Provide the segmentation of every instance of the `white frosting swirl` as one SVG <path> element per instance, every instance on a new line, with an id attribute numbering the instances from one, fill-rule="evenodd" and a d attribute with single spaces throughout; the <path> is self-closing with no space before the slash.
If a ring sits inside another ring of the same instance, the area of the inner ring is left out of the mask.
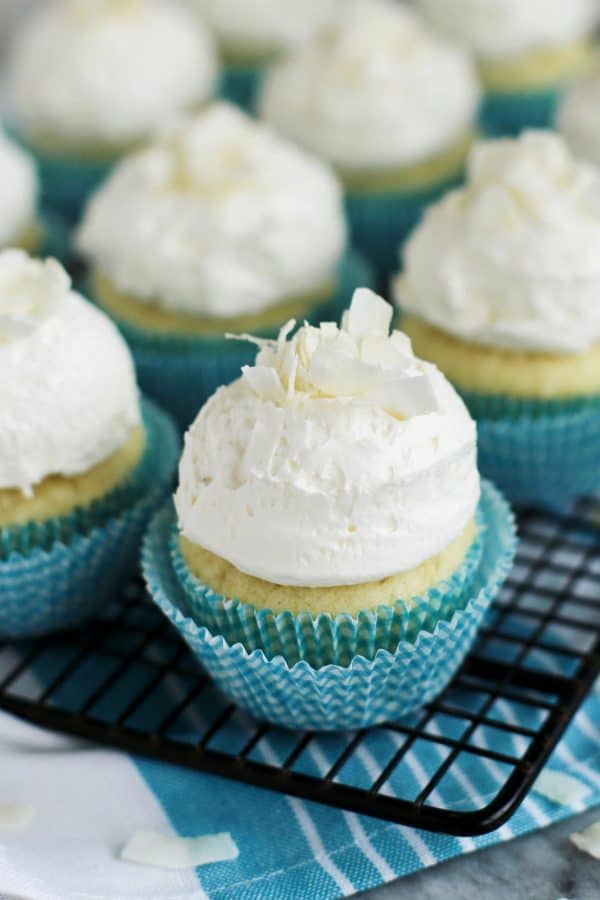
<path id="1" fill-rule="evenodd" d="M 589 35 L 598 20 L 599 10 L 597 0 L 450 0 L 417 0 L 419 7 L 433 25 L 452 38 L 466 45 L 483 59 L 499 59 L 519 56 L 530 51 L 563 46 Z"/>
<path id="2" fill-rule="evenodd" d="M 285 299 L 320 289 L 333 277 L 344 247 L 346 234 L 340 186 L 327 166 L 289 144 L 230 105 L 220 103 L 174 131 L 154 147 L 123 162 L 91 201 L 78 236 L 78 247 L 118 289 L 167 308 L 190 314 L 230 317 L 260 311 Z"/>
<path id="3" fill-rule="evenodd" d="M 312 587 L 362 583 L 408 570 L 443 550 L 462 531 L 473 514 L 479 498 L 475 426 L 458 395 L 436 368 L 415 358 L 408 338 L 396 330 L 388 337 L 392 311 L 388 304 L 365 289 L 357 291 L 340 329 L 333 323 L 322 323 L 319 329 L 305 325 L 288 341 L 293 322 L 284 327 L 278 341 L 262 342 L 254 367 L 244 367 L 242 378 L 218 391 L 202 409 L 186 437 L 175 501 L 182 533 L 193 542 L 225 558 L 243 572 L 277 583 Z"/>
<path id="4" fill-rule="evenodd" d="M 53 474 L 69 476 L 83 473 L 102 461 L 127 442 L 132 429 L 140 423 L 139 402 L 132 361 L 127 346 L 110 320 L 71 289 L 68 275 L 56 261 L 37 262 L 18 249 L 0 252 L 0 488 L 17 488 L 27 494 L 46 477 Z"/>
<path id="5" fill-rule="evenodd" d="M 0 247 L 5 247 L 21 238 L 26 230 L 35 222 L 38 196 L 38 183 L 34 162 L 28 154 L 7 138 L 0 129 Z"/>
<path id="6" fill-rule="evenodd" d="M 403 166 L 445 150 L 472 126 L 480 96 L 472 62 L 465 53 L 427 30 L 409 10 L 385 0 L 354 0 L 327 31 L 274 67 L 265 79 L 259 106 L 263 117 L 288 135 L 343 169 L 354 170 Z"/>
<path id="7" fill-rule="evenodd" d="M 205 101 L 213 93 L 216 76 L 216 63 L 212 38 L 188 11 L 163 0 L 52 0 L 30 16 L 14 39 L 9 70 L 10 87 L 16 116 L 26 131 L 50 135 L 70 143 L 98 141 L 110 145 L 128 144 L 145 137 L 170 116 Z"/>
<path id="8" fill-rule="evenodd" d="M 467 186 L 451 193 L 429 209 L 404 249 L 404 274 L 396 283 L 397 304 L 442 329 L 468 341 L 514 349 L 558 353 L 581 352 L 600 339 L 600 170 L 575 160 L 560 137 L 551 132 L 527 132 L 520 139 L 483 142 L 475 146 L 470 157 Z"/>
<path id="9" fill-rule="evenodd" d="M 342 6 L 343 0 L 188 0 L 190 5 L 198 10 L 204 19 L 214 30 L 222 46 L 251 56 L 283 52 L 302 43 L 325 26 L 335 10 Z"/>
<path id="10" fill-rule="evenodd" d="M 557 117 L 557 127 L 569 145 L 574 154 L 600 167 L 600 72 L 576 84 L 564 95 L 559 107 Z"/>

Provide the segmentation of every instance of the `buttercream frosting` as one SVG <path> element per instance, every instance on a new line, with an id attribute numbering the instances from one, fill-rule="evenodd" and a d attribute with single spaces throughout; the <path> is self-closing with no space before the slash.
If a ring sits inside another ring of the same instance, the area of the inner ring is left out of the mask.
<path id="1" fill-rule="evenodd" d="M 437 368 L 414 357 L 409 339 L 399 331 L 389 332 L 393 309 L 367 289 L 359 289 L 339 328 L 333 323 L 322 323 L 319 328 L 304 325 L 290 337 L 295 322 L 286 324 L 277 341 L 256 341 L 259 347 L 255 366 L 245 367 L 241 378 L 216 392 L 201 411 L 186 436 L 175 500 L 180 527 L 184 537 L 229 561 L 241 571 L 274 583 L 313 587 L 367 582 L 408 570 L 440 552 L 461 533 L 473 515 L 479 498 L 475 425 L 457 394 Z"/>
<path id="2" fill-rule="evenodd" d="M 123 162 L 91 201 L 78 236 L 78 249 L 121 291 L 133 294 L 141 301 L 153 301 L 168 309 L 196 315 L 228 317 L 257 312 L 288 299 L 322 289 L 333 277 L 347 239 L 340 186 L 330 169 L 228 104 L 217 104 L 169 133 L 157 145 Z"/>
<path id="3" fill-rule="evenodd" d="M 518 139 L 482 142 L 474 147 L 469 160 L 467 184 L 430 207 L 404 249 L 404 272 L 395 283 L 396 303 L 435 326 L 468 341 L 507 348 L 553 353 L 582 352 L 600 339 L 600 171 L 573 158 L 563 140 L 552 132 L 527 132 Z"/>
<path id="4" fill-rule="evenodd" d="M 302 43 L 325 26 L 336 9 L 343 5 L 343 0 L 188 0 L 191 6 L 199 11 L 203 18 L 215 32 L 220 43 L 226 51 L 230 49 L 244 56 L 244 52 L 250 55 L 275 54 L 286 51 Z"/>
<path id="5" fill-rule="evenodd" d="M 600 72 L 577 83 L 564 95 L 559 107 L 557 117 L 557 127 L 569 145 L 575 155 L 600 167 Z"/>
<path id="6" fill-rule="evenodd" d="M 599 17 L 598 0 L 451 0 L 417 0 L 420 9 L 433 25 L 452 38 L 468 46 L 482 59 L 499 59 L 519 56 L 529 51 L 565 46 L 590 34 Z"/>
<path id="7" fill-rule="evenodd" d="M 259 104 L 262 116 L 280 130 L 342 169 L 357 170 L 403 166 L 446 150 L 469 130 L 475 117 L 479 96 L 478 84 L 472 62 L 466 53 L 427 29 L 410 10 L 388 0 L 352 0 L 327 30 L 273 67 L 265 78 Z"/>
<path id="8" fill-rule="evenodd" d="M 131 356 L 118 331 L 106 316 L 71 290 L 69 277 L 58 262 L 33 260 L 20 250 L 8 250 L 0 253 L 0 488 L 17 488 L 28 496 L 37 484 L 50 475 L 72 476 L 88 471 L 123 446 L 140 420 L 138 395 Z"/>
<path id="9" fill-rule="evenodd" d="M 129 144 L 145 137 L 173 114 L 206 101 L 213 93 L 216 77 L 216 61 L 212 38 L 204 27 L 180 5 L 159 0 L 52 0 L 33 12 L 15 37 L 9 67 L 9 81 L 15 114 L 24 130 L 72 143 L 97 141 L 109 145 Z"/>
<path id="10" fill-rule="evenodd" d="M 0 129 L 0 247 L 5 247 L 21 239 L 26 231 L 35 222 L 38 194 L 38 182 L 34 163 L 29 155 L 6 137 Z"/>

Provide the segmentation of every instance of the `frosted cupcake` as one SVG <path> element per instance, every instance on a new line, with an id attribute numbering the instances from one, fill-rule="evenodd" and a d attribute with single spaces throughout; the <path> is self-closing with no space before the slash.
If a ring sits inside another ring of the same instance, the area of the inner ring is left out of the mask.
<path id="1" fill-rule="evenodd" d="M 56 261 L 35 261 L 20 250 L 0 252 L 0 637 L 23 637 L 77 624 L 104 603 L 117 598 L 121 582 L 135 567 L 141 533 L 149 516 L 165 496 L 179 451 L 173 425 L 153 406 L 139 401 L 131 357 L 123 339 L 108 318 L 71 290 L 68 276 Z"/>
<path id="2" fill-rule="evenodd" d="M 485 91 L 482 120 L 485 129 L 490 135 L 516 134 L 526 127 L 551 127 L 557 102 L 562 91 L 589 65 L 593 28 L 597 24 L 599 11 L 597 0 L 473 0 L 418 0 L 419 5 L 432 24 L 450 37 L 469 47 L 478 59 L 480 75 Z"/>
<path id="3" fill-rule="evenodd" d="M 216 392 L 199 414 L 186 436 L 174 511 L 168 506 L 155 520 L 146 541 L 145 570 L 153 596 L 179 627 L 224 691 L 259 716 L 285 725 L 326 728 L 358 727 L 410 710 L 440 691 L 464 655 L 510 555 L 513 540 L 512 523 L 505 505 L 491 486 L 481 488 L 477 470 L 475 425 L 457 394 L 437 369 L 413 356 L 409 340 L 400 332 L 389 333 L 392 311 L 387 303 L 366 289 L 357 290 L 340 328 L 332 322 L 295 329 L 292 320 L 274 341 L 260 341 L 255 365 L 244 367 L 241 378 Z"/>
<path id="4" fill-rule="evenodd" d="M 34 152 L 40 167 L 45 198 L 52 206 L 76 219 L 86 195 L 101 181 L 117 158 L 147 139 L 166 119 L 182 111 L 201 106 L 214 92 L 217 68 L 212 40 L 200 24 L 180 6 L 159 0 L 49 0 L 29 16 L 13 41 L 8 73 L 15 128 L 20 140 Z"/>
<path id="5" fill-rule="evenodd" d="M 520 139 L 484 142 L 472 150 L 466 188 L 456 190 L 430 209 L 404 250 L 404 273 L 396 282 L 396 300 L 406 314 L 403 324 L 418 353 L 435 362 L 462 393 L 479 424 L 480 467 L 517 501 L 561 504 L 579 494 L 594 490 L 600 483 L 600 306 L 597 299 L 600 288 L 600 171 L 573 158 L 561 138 L 550 132 L 527 132 Z"/>
<path id="6" fill-rule="evenodd" d="M 262 75 L 266 67 L 276 61 L 323 29 L 336 8 L 342 6 L 343 0 L 188 0 L 189 6 L 198 11 L 202 18 L 211 28 L 217 37 L 222 64 L 221 75 L 221 95 L 249 110 L 253 107 Z"/>
<path id="7" fill-rule="evenodd" d="M 327 31 L 274 67 L 264 81 L 259 104 L 261 115 L 283 133 L 333 164 L 344 184 L 354 243 L 376 263 L 380 277 L 386 278 L 394 268 L 396 247 L 416 222 L 424 206 L 460 178 L 473 131 L 479 96 L 474 68 L 465 52 L 428 31 L 409 10 L 386 0 L 357 0 L 348 4 Z"/>
<path id="8" fill-rule="evenodd" d="M 133 350 L 142 389 L 173 412 L 183 427 L 189 425 L 201 404 L 219 385 L 235 378 L 243 364 L 252 360 L 250 347 L 224 340 L 225 332 L 254 330 L 262 334 L 275 333 L 290 316 L 317 318 L 339 308 L 365 276 L 363 263 L 344 255 L 346 237 L 340 186 L 328 167 L 281 139 L 231 105 L 219 104 L 169 132 L 158 144 L 124 161 L 91 201 L 78 235 L 77 246 L 90 263 L 90 285 L 94 299 L 118 321 Z"/>
<path id="9" fill-rule="evenodd" d="M 600 71 L 596 70 L 593 74 L 574 85 L 563 97 L 559 106 L 557 115 L 556 126 L 575 155 L 595 165 L 600 168 Z"/>

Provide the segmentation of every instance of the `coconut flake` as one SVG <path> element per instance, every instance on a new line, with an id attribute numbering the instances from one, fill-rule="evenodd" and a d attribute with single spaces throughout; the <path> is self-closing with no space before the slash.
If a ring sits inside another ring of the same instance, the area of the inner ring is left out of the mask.
<path id="1" fill-rule="evenodd" d="M 406 418 L 429 414 L 438 410 L 438 403 L 430 378 L 425 374 L 395 378 L 378 383 L 368 395 L 369 400 L 391 413 Z"/>
<path id="2" fill-rule="evenodd" d="M 572 834 L 570 837 L 571 842 L 580 850 L 588 854 L 596 859 L 600 859 L 600 821 L 591 825 L 581 832 Z"/>
<path id="3" fill-rule="evenodd" d="M 143 831 L 135 833 L 121 852 L 121 859 L 143 865 L 175 870 L 181 870 L 214 863 L 233 860 L 239 856 L 239 851 L 229 832 L 189 838 L 184 838 L 177 836 L 169 836 L 152 832 Z"/>
<path id="4" fill-rule="evenodd" d="M 576 805 L 590 794 L 591 790 L 588 785 L 567 774 L 549 769 L 544 769 L 533 786 L 534 791 L 555 803 L 567 806 Z"/>
<path id="5" fill-rule="evenodd" d="M 358 340 L 368 335 L 379 335 L 387 338 L 393 315 L 393 310 L 389 303 L 369 289 L 365 288 L 358 288 L 354 292 L 350 308 L 345 313 L 343 319 L 343 328 L 353 337 Z"/>
<path id="6" fill-rule="evenodd" d="M 9 829 L 20 830 L 28 827 L 33 821 L 35 817 L 35 811 L 32 806 L 19 804 L 0 804 L 0 827 Z"/>
<path id="7" fill-rule="evenodd" d="M 274 368 L 262 365 L 255 366 L 243 366 L 242 371 L 243 377 L 255 394 L 267 401 L 271 401 L 277 403 L 282 402 L 285 398 L 285 392 L 278 374 Z"/>

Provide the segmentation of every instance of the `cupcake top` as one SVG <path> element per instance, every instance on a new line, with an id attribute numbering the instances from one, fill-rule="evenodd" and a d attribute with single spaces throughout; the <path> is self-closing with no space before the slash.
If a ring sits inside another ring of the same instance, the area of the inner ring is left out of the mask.
<path id="1" fill-rule="evenodd" d="M 273 68 L 265 80 L 259 106 L 263 116 L 283 132 L 346 171 L 401 167 L 445 150 L 471 127 L 478 103 L 478 85 L 473 67 L 466 53 L 429 31 L 410 10 L 387 0 L 352 0 L 328 29 Z"/>
<path id="2" fill-rule="evenodd" d="M 276 341 L 255 340 L 259 347 L 255 365 L 242 368 L 242 378 L 218 390 L 203 408 L 186 436 L 175 503 L 183 536 L 227 560 L 243 572 L 276 583 L 309 587 L 363 583 L 408 570 L 440 552 L 462 532 L 475 510 L 479 496 L 475 426 L 458 395 L 437 368 L 414 357 L 408 337 L 398 331 L 389 332 L 393 309 L 367 289 L 358 289 L 339 329 L 335 323 L 322 323 L 318 329 L 305 324 L 290 338 L 295 322 L 288 322 Z"/>
<path id="3" fill-rule="evenodd" d="M 417 0 L 419 7 L 433 25 L 449 36 L 471 48 L 480 57 L 487 60 L 509 58 L 546 48 L 561 47 L 585 37 L 590 33 L 598 19 L 598 0 L 451 0 Z"/>
<path id="4" fill-rule="evenodd" d="M 204 101 L 213 93 L 216 76 L 216 63 L 212 40 L 202 26 L 182 7 L 164 0 L 49 0 L 28 18 L 14 41 L 9 70 L 10 87 L 17 118 L 26 132 L 68 147 L 98 143 L 117 147 L 138 141 L 152 131 L 167 117 Z"/>
<path id="5" fill-rule="evenodd" d="M 562 139 L 551 132 L 527 132 L 518 139 L 481 142 L 471 151 L 466 187 L 453 191 L 429 209 L 404 249 L 404 273 L 395 284 L 397 304 L 432 324 L 470 342 L 556 354 L 583 351 L 600 339 L 600 170 L 574 159 Z"/>
<path id="6" fill-rule="evenodd" d="M 322 288 L 330 282 L 342 254 L 346 235 L 339 183 L 326 165 L 292 146 L 230 105 L 220 103 L 168 133 L 154 146 L 124 161 L 94 197 L 87 211 L 78 236 L 78 248 L 117 289 L 170 310 L 205 316 L 230 317 L 260 311 L 285 299 L 301 296 Z"/>
<path id="7" fill-rule="evenodd" d="M 13 142 L 8 139 L 0 128 L 0 247 L 4 247 L 21 239 L 26 231 L 35 222 L 38 194 L 38 182 L 34 163 L 28 154 Z"/>
<path id="8" fill-rule="evenodd" d="M 557 117 L 557 126 L 572 150 L 576 155 L 600 167 L 600 72 L 596 72 L 594 75 L 575 84 L 564 96 L 559 107 Z"/>
<path id="9" fill-rule="evenodd" d="M 0 254 L 0 489 L 17 488 L 29 496 L 36 484 L 52 474 L 71 476 L 86 472 L 126 444 L 133 428 L 140 423 L 139 401 L 132 361 L 127 347 L 113 324 L 100 312 L 71 290 L 69 277 L 57 262 L 33 260 L 20 250 L 7 250 Z"/>
<path id="10" fill-rule="evenodd" d="M 323 28 L 334 10 L 342 5 L 343 0 L 189 0 L 189 5 L 197 9 L 214 31 L 225 53 L 242 58 L 266 57 L 285 52 L 301 43 Z"/>

